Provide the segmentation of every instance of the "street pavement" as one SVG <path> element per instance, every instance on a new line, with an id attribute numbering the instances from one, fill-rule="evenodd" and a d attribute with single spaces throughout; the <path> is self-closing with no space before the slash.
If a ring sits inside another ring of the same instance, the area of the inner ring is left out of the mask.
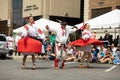
<path id="1" fill-rule="evenodd" d="M 0 80 L 120 80 L 120 75 L 119 77 L 120 71 L 120 65 L 105 64 L 91 63 L 92 68 L 79 68 L 79 64 L 81 63 L 77 62 L 66 62 L 65 67 L 65 69 L 57 69 L 57 70 L 53 68 L 54 62 L 53 60 L 40 60 L 36 58 L 36 70 L 32 70 L 31 67 L 32 67 L 32 63 L 31 58 L 27 59 L 26 66 L 29 68 L 27 69 L 22 69 L 20 68 L 22 61 L 22 56 L 16 56 L 14 57 L 9 57 L 5 60 L 0 60 Z"/>

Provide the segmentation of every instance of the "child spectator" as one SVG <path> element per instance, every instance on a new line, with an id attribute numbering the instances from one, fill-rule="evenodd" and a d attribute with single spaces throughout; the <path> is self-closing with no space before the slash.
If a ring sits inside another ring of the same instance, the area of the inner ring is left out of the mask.
<path id="1" fill-rule="evenodd" d="M 94 46 L 92 52 L 92 57 L 91 62 L 93 63 L 97 61 L 98 59 L 98 57 L 97 56 L 99 51 L 96 46 Z"/>
<path id="2" fill-rule="evenodd" d="M 112 54 L 113 64 L 115 64 L 119 65 L 120 64 L 119 51 L 116 51 L 116 52 Z"/>

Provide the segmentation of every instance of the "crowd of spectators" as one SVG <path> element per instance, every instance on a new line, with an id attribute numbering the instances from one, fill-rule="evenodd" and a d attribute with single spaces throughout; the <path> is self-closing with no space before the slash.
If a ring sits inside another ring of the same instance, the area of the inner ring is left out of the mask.
<path id="1" fill-rule="evenodd" d="M 105 63 L 116 64 L 120 64 L 120 46 L 115 47 L 113 43 L 111 46 L 109 45 L 106 47 L 102 46 L 104 45 L 100 46 L 93 46 L 93 48 L 91 52 L 91 57 L 90 62 L 93 63 Z M 67 50 L 68 58 L 65 60 L 72 61 L 82 61 L 80 60 L 84 58 L 82 58 L 83 56 L 84 52 L 79 49 L 75 49 L 77 48 L 74 46 L 75 47 L 69 46 Z M 86 61 L 87 57 L 87 55 L 85 59 L 84 61 Z"/>

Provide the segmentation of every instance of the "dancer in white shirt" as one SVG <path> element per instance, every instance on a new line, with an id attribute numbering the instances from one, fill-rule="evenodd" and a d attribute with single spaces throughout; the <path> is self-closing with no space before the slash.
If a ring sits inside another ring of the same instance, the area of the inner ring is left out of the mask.
<path id="1" fill-rule="evenodd" d="M 54 68 L 57 69 L 58 69 L 58 64 L 59 66 L 59 67 L 63 69 L 64 67 L 64 65 L 67 53 L 66 55 L 66 45 L 69 34 L 76 31 L 77 29 L 76 28 L 72 29 L 66 27 L 67 25 L 67 23 L 65 22 L 61 22 L 61 24 L 58 28 L 57 25 L 54 29 L 54 27 L 50 27 L 48 26 L 50 25 L 46 26 L 46 29 L 52 32 L 52 31 L 56 33 L 56 41 L 55 46 L 56 52 L 55 53 L 56 57 L 54 61 Z M 59 64 L 60 61 L 60 66 Z"/>

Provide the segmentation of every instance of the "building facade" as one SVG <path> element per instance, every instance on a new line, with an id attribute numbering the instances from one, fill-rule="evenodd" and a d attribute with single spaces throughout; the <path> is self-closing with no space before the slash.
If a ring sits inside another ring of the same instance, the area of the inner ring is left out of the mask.
<path id="1" fill-rule="evenodd" d="M 23 18 L 32 14 L 33 17 L 34 15 L 35 20 L 37 20 L 41 18 L 41 17 L 56 21 L 57 19 L 67 21 L 69 25 L 74 25 L 93 18 L 108 12 L 117 8 L 118 9 L 120 9 L 120 0 L 1 0 L 0 7 L 0 20 L 7 20 L 12 19 L 13 28 L 16 28 L 22 25 L 24 25 L 24 20 Z"/>
<path id="2" fill-rule="evenodd" d="M 8 2 L 9 4 L 8 0 L 0 0 L 1 1 L 0 4 L 0 20 L 7 20 L 8 18 L 8 13 L 9 15 L 8 10 L 8 5 L 9 7 Z"/>
<path id="3" fill-rule="evenodd" d="M 0 7 L 1 14 L 0 15 L 0 20 L 7 20 L 9 17 L 10 12 L 9 10 L 11 1 L 12 3 L 13 22 L 17 21 L 17 23 L 18 21 L 20 25 L 22 21 L 23 20 L 17 20 L 18 18 L 16 19 L 17 16 L 22 17 L 22 18 L 26 16 L 27 15 L 31 14 L 36 17 L 38 16 L 39 18 L 43 17 L 49 19 L 52 17 L 58 16 L 56 17 L 70 18 L 83 19 L 80 21 L 84 20 L 85 21 L 98 16 L 115 9 L 117 8 L 120 9 L 120 1 L 118 0 L 1 0 Z"/>
<path id="4" fill-rule="evenodd" d="M 12 28 L 17 28 L 23 25 L 23 21 L 22 12 L 23 2 L 22 1 L 24 0 L 1 0 L 0 7 L 0 13 L 1 11 L 0 16 L 0 20 L 2 21 L 7 20 L 8 28 L 9 26 L 12 31 Z"/>
<path id="5" fill-rule="evenodd" d="M 83 21 L 83 14 L 82 10 L 83 12 L 83 7 L 82 7 L 84 2 L 81 2 L 84 0 L 23 0 L 23 17 L 25 17 L 27 15 L 31 14 L 37 18 L 37 17 L 40 18 L 42 17 L 56 21 L 56 19 L 64 20 L 68 22 L 68 24 L 73 25 L 75 25 L 77 22 L 80 23 L 80 21 Z M 73 24 L 71 21 L 70 20 L 74 21 L 73 22 Z M 74 23 L 75 22 L 76 20 L 76 23 Z"/>

